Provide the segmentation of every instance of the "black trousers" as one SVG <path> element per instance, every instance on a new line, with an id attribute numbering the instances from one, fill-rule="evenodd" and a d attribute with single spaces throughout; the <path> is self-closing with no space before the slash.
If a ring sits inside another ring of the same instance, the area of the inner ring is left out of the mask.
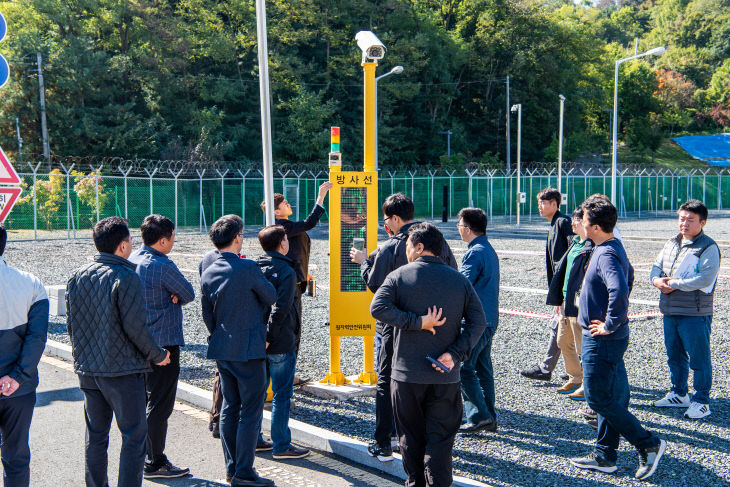
<path id="1" fill-rule="evenodd" d="M 376 419 L 376 423 L 374 439 L 381 447 L 390 446 L 391 437 L 394 433 L 393 429 L 394 417 L 391 396 L 391 376 L 393 349 L 394 327 L 386 325 L 378 328 L 381 338 L 377 365 L 378 379 L 376 387 L 375 409 Z"/>
<path id="2" fill-rule="evenodd" d="M 173 411 L 176 395 L 177 386 L 180 370 L 180 346 L 169 346 L 164 347 L 170 352 L 170 364 L 163 366 L 152 365 L 152 371 L 146 375 L 146 392 L 147 406 L 146 410 L 147 422 L 147 443 L 146 462 L 150 469 L 156 469 L 161 467 L 168 461 L 164 453 L 168 426 L 168 420 Z"/>
<path id="3" fill-rule="evenodd" d="M 29 466 L 30 462 L 29 431 L 36 399 L 35 391 L 28 394 L 0 398 L 0 429 L 1 457 L 3 468 L 3 479 L 5 487 L 25 487 L 29 486 L 30 472 Z"/>
<path id="4" fill-rule="evenodd" d="M 85 478 L 87 487 L 108 487 L 107 479 L 109 432 L 113 416 L 122 435 L 122 442 L 119 463 L 118 485 L 126 487 L 141 486 L 144 465 L 147 430 L 145 411 L 146 398 L 144 373 L 113 377 L 104 377 L 79 375 L 80 387 L 85 397 L 86 442 L 85 449 Z"/>
<path id="5" fill-rule="evenodd" d="M 405 487 L 447 487 L 452 485 L 452 451 L 455 437 L 461 422 L 463 408 L 459 383 L 447 384 L 421 384 L 401 382 L 392 379 L 391 386 L 392 399 L 404 468 L 407 477 Z"/>

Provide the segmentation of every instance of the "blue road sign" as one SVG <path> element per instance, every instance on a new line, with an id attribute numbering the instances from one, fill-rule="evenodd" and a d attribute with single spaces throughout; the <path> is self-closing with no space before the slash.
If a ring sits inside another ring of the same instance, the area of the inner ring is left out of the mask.
<path id="1" fill-rule="evenodd" d="M 0 53 L 0 88 L 4 86 L 7 82 L 9 78 L 9 66 L 7 60 Z"/>
<path id="2" fill-rule="evenodd" d="M 7 31 L 7 24 L 5 19 L 1 12 L 0 15 L 0 43 L 5 38 Z"/>

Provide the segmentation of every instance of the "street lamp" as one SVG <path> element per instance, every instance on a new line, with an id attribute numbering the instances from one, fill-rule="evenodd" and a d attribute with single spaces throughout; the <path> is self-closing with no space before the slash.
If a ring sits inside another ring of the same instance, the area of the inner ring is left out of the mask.
<path id="1" fill-rule="evenodd" d="M 619 206 L 616 197 L 616 183 L 617 161 L 617 138 L 618 116 L 618 84 L 619 66 L 624 62 L 646 56 L 660 56 L 664 54 L 666 50 L 664 46 L 651 49 L 643 53 L 617 60 L 615 64 L 614 97 L 613 122 L 612 133 L 612 174 L 611 179 L 612 183 L 611 194 L 611 200 L 615 206 Z"/>
<path id="2" fill-rule="evenodd" d="M 266 24 L 266 9 L 264 0 L 256 0 L 257 39 L 259 74 L 261 129 L 263 160 L 264 193 L 265 207 L 265 217 L 267 225 L 271 225 L 275 222 L 273 203 L 273 165 L 270 107 L 270 89 L 268 63 L 267 31 Z"/>
<path id="3" fill-rule="evenodd" d="M 388 72 L 379 76 L 375 77 L 374 100 L 374 113 L 375 123 L 374 138 L 375 148 L 374 161 L 375 171 L 378 171 L 379 167 L 378 148 L 378 93 L 377 84 L 379 80 L 393 74 L 401 74 L 404 70 L 403 66 L 399 66 L 394 67 Z"/>
<path id="4" fill-rule="evenodd" d="M 566 97 L 560 93 L 559 97 L 560 101 L 559 124 L 559 136 L 558 159 L 558 191 L 561 192 L 561 205 L 562 203 L 561 179 L 562 175 L 562 158 L 563 136 L 564 105 Z"/>
<path id="5" fill-rule="evenodd" d="M 517 219 L 516 224 L 519 228 L 520 222 L 520 205 L 523 199 L 523 196 L 520 190 L 521 157 L 521 104 L 516 104 L 511 107 L 511 113 L 518 113 L 517 145 L 517 196 L 518 194 L 517 203 L 517 207 L 516 211 Z"/>

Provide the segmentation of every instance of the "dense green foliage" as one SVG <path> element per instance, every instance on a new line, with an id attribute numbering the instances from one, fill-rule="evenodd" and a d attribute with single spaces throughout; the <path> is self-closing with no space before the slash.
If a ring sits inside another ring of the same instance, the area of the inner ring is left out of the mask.
<path id="1" fill-rule="evenodd" d="M 554 158 L 558 120 L 558 93 L 566 95 L 566 157 L 603 149 L 608 144 L 613 91 L 614 61 L 633 54 L 635 38 L 640 51 L 666 44 L 665 56 L 622 64 L 620 117 L 622 138 L 630 146 L 648 153 L 657 149 L 663 137 L 681 132 L 718 131 L 730 126 L 730 0 L 662 0 L 628 3 L 622 7 L 595 8 L 557 1 L 515 0 L 271 0 L 267 2 L 275 160 L 283 162 L 324 162 L 328 148 L 328 126 L 341 125 L 344 158 L 352 162 L 361 159 L 362 113 L 362 70 L 354 34 L 360 30 L 373 30 L 389 48 L 378 75 L 400 63 L 406 70 L 379 83 L 380 162 L 384 164 L 436 164 L 447 148 L 442 130 L 452 130 L 452 151 L 464 160 L 485 161 L 505 158 L 505 74 L 511 77 L 511 102 L 523 105 L 523 159 Z M 19 0 L 0 4 L 9 25 L 9 36 L 0 48 L 11 64 L 11 78 L 0 101 L 0 144 L 10 153 L 15 144 L 15 117 L 19 117 L 25 153 L 42 153 L 37 78 L 32 76 L 36 51 L 43 54 L 51 149 L 54 154 L 201 160 L 260 160 L 261 151 L 254 0 Z"/>

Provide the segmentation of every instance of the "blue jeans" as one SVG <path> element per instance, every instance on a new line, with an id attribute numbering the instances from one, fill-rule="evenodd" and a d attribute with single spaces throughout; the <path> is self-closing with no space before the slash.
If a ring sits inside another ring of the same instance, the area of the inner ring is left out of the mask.
<path id="1" fill-rule="evenodd" d="M 467 421 L 475 424 L 490 419 L 496 420 L 494 379 L 491 352 L 493 337 L 496 331 L 496 327 L 487 327 L 461 368 L 461 385 L 465 412 Z"/>
<path id="2" fill-rule="evenodd" d="M 671 390 L 682 397 L 688 393 L 688 378 L 689 368 L 693 369 L 693 384 L 695 393 L 691 400 L 704 404 L 709 404 L 709 395 L 712 382 L 712 371 L 710 347 L 710 337 L 712 316 L 690 316 L 664 315 L 663 320 L 664 336 L 671 382 L 672 386 Z"/>
<path id="3" fill-rule="evenodd" d="M 266 363 L 264 359 L 256 359 L 243 362 L 229 361 L 217 361 L 223 399 L 220 420 L 220 433 L 227 474 L 245 480 L 251 480 L 259 478 L 253 467 L 256 445 L 259 438 L 267 385 Z"/>
<path id="4" fill-rule="evenodd" d="M 268 371 L 271 379 L 273 395 L 271 427 L 271 436 L 273 444 L 273 453 L 278 454 L 291 448 L 291 433 L 288 426 L 291 401 L 293 394 L 293 385 L 296 361 L 296 354 L 293 352 L 284 354 L 267 354 Z"/>
<path id="5" fill-rule="evenodd" d="M 587 404 L 598 414 L 598 435 L 596 443 L 596 453 L 615 463 L 621 435 L 637 449 L 647 449 L 659 444 L 659 439 L 643 428 L 638 420 L 628 409 L 630 396 L 629 385 L 623 357 L 629 342 L 629 337 L 614 340 L 602 338 L 586 337 L 584 334 L 582 348 L 583 382 Z"/>

